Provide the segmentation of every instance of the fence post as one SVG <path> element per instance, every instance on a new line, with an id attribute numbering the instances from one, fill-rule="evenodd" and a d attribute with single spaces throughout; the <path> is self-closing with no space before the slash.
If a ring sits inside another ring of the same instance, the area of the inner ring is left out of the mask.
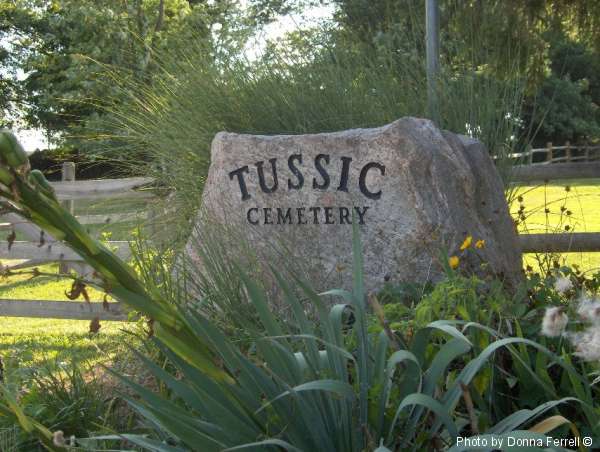
<path id="1" fill-rule="evenodd" d="M 528 161 L 529 165 L 533 164 L 533 158 L 534 152 L 533 154 L 533 149 L 530 145 L 529 147 L 528 152 Z"/>
<path id="2" fill-rule="evenodd" d="M 75 162 L 63 162 L 62 167 L 61 181 L 76 181 L 75 168 Z M 67 200 L 62 203 L 69 211 L 72 215 L 74 212 L 74 200 Z"/>
<path id="3" fill-rule="evenodd" d="M 551 162 L 553 159 L 553 153 L 552 142 L 548 142 L 546 146 L 547 150 L 546 160 L 547 162 Z"/>
<path id="4" fill-rule="evenodd" d="M 565 154 L 567 163 L 568 162 L 570 162 L 572 157 L 571 152 L 571 148 L 570 141 L 566 141 L 565 145 L 566 147 L 566 154 Z"/>
<path id="5" fill-rule="evenodd" d="M 590 160 L 590 145 L 588 141 L 586 139 L 585 146 L 585 155 L 584 160 L 585 162 L 589 162 Z"/>
<path id="6" fill-rule="evenodd" d="M 61 181 L 76 181 L 75 166 L 75 162 L 63 162 L 62 166 Z M 72 214 L 74 214 L 75 201 L 71 199 L 72 200 L 66 200 L 62 202 L 63 206 Z M 62 261 L 59 265 L 59 273 L 68 273 L 71 267 L 70 265 Z"/>

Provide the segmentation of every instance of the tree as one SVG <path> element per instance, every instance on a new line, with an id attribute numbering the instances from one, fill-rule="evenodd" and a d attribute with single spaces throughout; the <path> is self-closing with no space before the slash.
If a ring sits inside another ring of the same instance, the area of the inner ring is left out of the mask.
<path id="1" fill-rule="evenodd" d="M 168 35 L 177 33 L 189 15 L 192 7 L 186 0 L 139 0 L 131 1 L 109 0 L 17 0 L 9 4 L 4 3 L 1 11 L 0 36 L 4 45 L 2 50 L 11 56 L 0 61 L 4 69 L 11 68 L 22 72 L 22 80 L 6 79 L 12 86 L 1 91 L 3 96 L 15 91 L 14 86 L 19 85 L 20 97 L 11 99 L 29 126 L 43 128 L 58 138 L 71 134 L 89 119 L 102 114 L 102 99 L 113 98 L 118 94 L 106 81 L 106 75 L 116 67 L 121 75 L 141 79 L 150 77 L 155 68 L 151 57 L 153 50 L 165 45 Z"/>
<path id="2" fill-rule="evenodd" d="M 537 131 L 536 142 L 575 140 L 600 140 L 600 120 L 597 106 L 600 102 L 600 2 L 593 0 L 572 1 L 562 0 L 524 2 L 519 0 L 482 0 L 468 1 L 440 0 L 441 20 L 440 26 L 442 63 L 446 72 L 459 74 L 469 70 L 499 80 L 509 80 L 519 75 L 527 79 L 524 103 L 526 129 Z M 341 35 L 347 41 L 357 41 L 368 46 L 384 45 L 399 52 L 415 51 L 417 61 L 424 61 L 424 2 L 415 0 L 333 0 L 338 7 L 336 19 L 342 27 Z"/>

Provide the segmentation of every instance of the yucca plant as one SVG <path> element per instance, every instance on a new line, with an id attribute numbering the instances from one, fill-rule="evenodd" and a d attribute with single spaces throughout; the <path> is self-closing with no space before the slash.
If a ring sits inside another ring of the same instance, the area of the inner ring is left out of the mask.
<path id="1" fill-rule="evenodd" d="M 524 338 L 500 338 L 472 356 L 474 345 L 451 322 L 437 321 L 416 332 L 409 345 L 400 343 L 386 328 L 376 336 L 367 332 L 367 303 L 363 283 L 361 246 L 356 222 L 353 227 L 353 291 L 333 290 L 318 295 L 307 283 L 272 272 L 292 313 L 292 322 L 280 320 L 271 312 L 266 294 L 241 268 L 237 269 L 249 299 L 265 332 L 255 338 L 250 352 L 244 352 L 200 311 L 182 303 L 174 303 L 154 285 L 144 285 L 132 270 L 105 247 L 89 237 L 73 217 L 60 206 L 43 177 L 31 171 L 23 151 L 11 134 L 0 134 L 0 195 L 7 200 L 7 207 L 61 238 L 91 264 L 113 296 L 153 319 L 154 341 L 177 370 L 171 373 L 138 352 L 139 358 L 153 375 L 171 389 L 169 397 L 160 396 L 122 376 L 117 375 L 137 396 L 123 396 L 154 428 L 149 435 L 120 434 L 96 440 L 124 439 L 147 450 L 168 452 L 188 450 L 207 451 L 238 450 L 338 451 L 443 449 L 453 447 L 458 436 L 479 433 L 479 408 L 469 395 L 469 385 L 499 349 L 518 344 L 536 349 L 580 379 L 575 369 L 540 345 Z M 520 410 L 488 429 L 488 434 L 500 436 L 508 434 L 537 439 L 549 429 L 569 422 L 563 418 L 539 425 L 531 431 L 514 431 L 559 405 L 577 399 L 559 399 L 530 410 Z M 48 449 L 65 450 L 48 429 L 27 418 L 10 392 L 3 387 L 0 416 L 14 415 L 25 431 L 37 434 Z M 335 297 L 341 301 L 329 309 L 322 297 Z M 306 304 L 310 303 L 317 315 L 307 316 Z M 458 356 L 464 367 L 454 369 Z"/>

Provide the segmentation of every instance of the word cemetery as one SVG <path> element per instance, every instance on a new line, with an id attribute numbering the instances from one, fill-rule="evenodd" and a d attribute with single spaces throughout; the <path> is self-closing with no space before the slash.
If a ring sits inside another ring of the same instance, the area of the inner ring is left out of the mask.
<path id="1" fill-rule="evenodd" d="M 262 224 L 268 225 L 273 224 L 281 225 L 292 224 L 300 225 L 311 224 L 324 224 L 328 225 L 341 224 L 352 225 L 352 210 L 346 207 L 326 207 L 312 206 L 314 207 L 280 208 L 282 207 L 272 208 L 268 207 L 262 208 L 253 207 L 248 209 L 246 215 L 248 223 L 255 225 Z M 369 207 L 365 206 L 363 207 L 353 207 L 359 225 L 365 224 L 365 215 Z"/>

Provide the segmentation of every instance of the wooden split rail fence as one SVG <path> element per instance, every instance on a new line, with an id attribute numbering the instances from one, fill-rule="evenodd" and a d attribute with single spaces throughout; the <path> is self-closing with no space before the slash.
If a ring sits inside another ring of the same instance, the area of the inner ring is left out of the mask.
<path id="1" fill-rule="evenodd" d="M 525 153 L 508 156 L 529 164 L 514 166 L 512 174 L 512 181 L 518 185 L 543 183 L 553 180 L 600 178 L 600 146 L 580 148 L 567 146 L 553 147 L 550 143 L 546 148 L 532 149 Z M 91 320 L 95 318 L 102 320 L 127 320 L 127 314 L 119 303 L 81 302 L 47 301 L 0 300 L 0 316 Z M 136 178 L 74 181 L 74 165 L 66 162 L 63 168 L 63 181 L 52 183 L 58 197 L 73 211 L 73 204 L 77 199 L 153 198 L 151 191 L 136 189 L 152 182 L 150 178 Z M 0 229 L 14 229 L 30 237 L 30 241 L 14 242 L 9 252 L 6 243 L 0 252 L 0 259 L 25 259 L 26 265 L 59 262 L 64 265 L 81 265 L 81 258 L 62 243 L 46 238 L 44 244 L 40 246 L 40 230 L 34 225 L 24 222 L 15 215 L 9 214 L 0 219 Z M 600 233 L 558 233 L 554 234 L 523 234 L 518 237 L 524 253 L 539 252 L 600 252 Z M 76 216 L 82 224 L 116 223 L 138 218 L 134 213 L 115 213 L 113 214 Z M 127 241 L 114 241 L 108 244 L 124 259 L 130 254 Z M 535 162 L 533 155 L 546 152 L 546 158 L 541 162 Z"/>
<path id="2" fill-rule="evenodd" d="M 152 178 L 136 177 L 130 178 L 75 181 L 75 165 L 71 162 L 64 162 L 62 169 L 62 181 L 49 183 L 54 189 L 57 197 L 82 224 L 91 225 L 105 225 L 132 221 L 140 218 L 140 212 L 119 212 L 115 213 L 76 215 L 75 205 L 80 200 L 127 200 L 150 199 L 154 197 L 153 191 L 137 189 L 153 182 Z M 10 249 L 7 241 L 0 242 L 0 259 L 12 261 L 3 268 L 16 269 L 56 262 L 60 265 L 59 273 L 73 269 L 81 274 L 89 273 L 89 267 L 85 266 L 80 256 L 61 242 L 46 233 L 42 234 L 41 229 L 13 213 L 0 214 L 0 231 L 14 231 L 28 239 L 11 242 Z M 58 301 L 38 300 L 0 300 L 0 316 L 73 319 L 126 320 L 128 315 L 118 302 L 105 303 L 99 302 Z M 129 242 L 125 241 L 108 241 L 107 245 L 121 258 L 126 259 L 130 256 Z M 150 217 L 154 212 L 148 208 L 145 214 Z"/>
<path id="3" fill-rule="evenodd" d="M 567 141 L 564 146 L 554 146 L 552 142 L 548 142 L 544 148 L 531 148 L 524 152 L 509 154 L 507 157 L 514 160 L 518 163 L 526 165 L 545 165 L 565 162 L 567 163 L 600 161 L 600 146 L 596 145 L 582 145 L 576 146 Z"/>
<path id="4" fill-rule="evenodd" d="M 600 146 L 573 146 L 568 142 L 563 146 L 555 146 L 548 142 L 545 148 L 530 149 L 523 153 L 509 155 L 508 157 L 524 164 L 513 166 L 511 174 L 511 181 L 518 185 L 536 185 L 558 180 L 600 179 Z M 600 233 L 546 233 L 542 234 L 520 234 L 519 239 L 523 253 L 544 252 L 600 252 Z M 542 155 L 542 159 L 538 161 L 536 155 Z"/>

